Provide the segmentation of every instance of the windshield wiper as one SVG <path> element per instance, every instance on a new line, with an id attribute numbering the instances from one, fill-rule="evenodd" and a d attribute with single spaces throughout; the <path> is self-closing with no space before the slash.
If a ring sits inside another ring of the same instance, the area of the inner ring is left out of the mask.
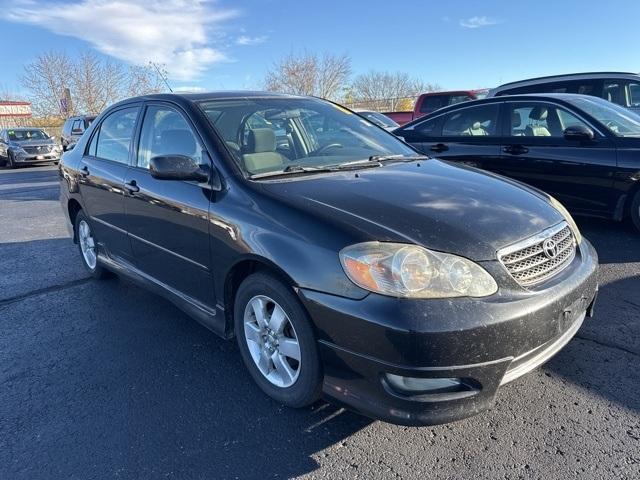
<path id="1" fill-rule="evenodd" d="M 419 160 L 425 160 L 430 158 L 429 156 L 423 155 L 405 156 L 407 155 L 398 154 L 396 155 L 374 155 L 369 157 L 368 161 L 375 162 L 399 161 L 400 162 L 409 162 Z"/>
<path id="2" fill-rule="evenodd" d="M 293 174 L 308 173 L 318 173 L 335 171 L 334 167 L 320 167 L 304 166 L 295 164 L 293 165 L 287 165 L 284 169 L 261 173 L 253 174 L 248 178 L 255 179 L 264 178 L 268 177 L 277 176 L 281 176 Z"/>

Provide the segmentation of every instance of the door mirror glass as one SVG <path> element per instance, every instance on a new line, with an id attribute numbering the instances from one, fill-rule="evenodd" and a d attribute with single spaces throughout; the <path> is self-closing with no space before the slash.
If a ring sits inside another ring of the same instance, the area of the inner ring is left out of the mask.
<path id="1" fill-rule="evenodd" d="M 593 130 L 588 127 L 584 125 L 572 125 L 567 127 L 564 131 L 563 135 L 566 140 L 581 141 L 589 141 L 593 140 L 595 136 Z"/>
<path id="2" fill-rule="evenodd" d="M 209 178 L 209 172 L 204 168 L 197 164 L 195 160 L 187 156 L 175 154 L 173 155 L 163 155 L 152 157 L 149 163 L 149 172 L 155 179 L 206 182 Z"/>

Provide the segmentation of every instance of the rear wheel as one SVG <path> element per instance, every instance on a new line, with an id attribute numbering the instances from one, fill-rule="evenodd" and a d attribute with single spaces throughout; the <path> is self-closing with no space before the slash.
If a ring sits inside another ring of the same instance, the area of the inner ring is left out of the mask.
<path id="1" fill-rule="evenodd" d="M 85 267 L 94 278 L 106 278 L 110 273 L 98 263 L 98 245 L 96 241 L 88 219 L 81 209 L 76 215 L 75 224 L 75 231 L 82 260 Z"/>
<path id="2" fill-rule="evenodd" d="M 255 273 L 246 278 L 238 289 L 234 311 L 235 333 L 243 361 L 257 384 L 268 395 L 279 402 L 291 407 L 303 407 L 316 401 L 319 396 L 322 378 L 319 358 L 316 341 L 307 313 L 288 287 L 275 277 L 264 273 Z"/>
<path id="3" fill-rule="evenodd" d="M 632 201 L 631 206 L 631 219 L 637 230 L 640 231 L 640 190 L 638 190 L 635 195 Z"/>

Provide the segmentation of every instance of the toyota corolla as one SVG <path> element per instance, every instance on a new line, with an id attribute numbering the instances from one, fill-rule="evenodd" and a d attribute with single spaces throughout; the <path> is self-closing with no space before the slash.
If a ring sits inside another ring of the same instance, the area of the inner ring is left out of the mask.
<path id="1" fill-rule="evenodd" d="M 534 188 L 486 172 L 425 157 L 368 120 L 334 104 L 319 99 L 256 92 L 156 95 L 128 99 L 103 111 L 61 163 L 61 203 L 85 268 L 97 279 L 116 272 L 164 296 L 221 337 L 236 338 L 242 358 L 255 383 L 268 395 L 291 408 L 309 405 L 321 396 L 375 418 L 407 425 L 446 423 L 478 413 L 489 407 L 500 387 L 544 363 L 569 341 L 592 310 L 597 289 L 595 251 L 559 202 Z"/>

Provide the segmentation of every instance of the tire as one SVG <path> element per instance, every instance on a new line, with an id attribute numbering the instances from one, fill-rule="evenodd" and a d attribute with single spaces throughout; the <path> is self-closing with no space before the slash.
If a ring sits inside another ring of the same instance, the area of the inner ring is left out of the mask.
<path id="1" fill-rule="evenodd" d="M 316 340 L 308 315 L 291 290 L 277 278 L 265 273 L 257 272 L 244 279 L 237 292 L 234 305 L 234 320 L 235 334 L 242 358 L 253 379 L 266 394 L 275 400 L 289 407 L 298 408 L 312 404 L 319 398 L 322 382 L 322 374 Z M 256 311 L 256 306 L 272 324 L 260 323 Z M 281 323 L 280 333 L 274 328 L 282 317 L 281 312 L 286 316 Z M 299 361 L 296 360 L 295 341 L 297 341 Z"/>
<path id="2" fill-rule="evenodd" d="M 635 195 L 631 203 L 631 210 L 630 214 L 632 222 L 638 231 L 640 231 L 640 190 L 638 190 Z"/>
<path id="3" fill-rule="evenodd" d="M 7 162 L 6 164 L 8 168 L 13 169 L 17 168 L 13 158 L 13 153 L 10 151 L 8 151 L 7 156 Z"/>
<path id="4" fill-rule="evenodd" d="M 91 225 L 87 217 L 81 209 L 76 216 L 74 228 L 75 233 L 78 240 L 78 245 L 81 259 L 84 266 L 93 278 L 100 279 L 106 278 L 110 276 L 110 272 L 100 265 L 97 260 L 98 244 L 93 235 Z M 92 249 L 93 255 L 87 253 Z M 85 236 L 88 232 L 88 237 Z"/>

